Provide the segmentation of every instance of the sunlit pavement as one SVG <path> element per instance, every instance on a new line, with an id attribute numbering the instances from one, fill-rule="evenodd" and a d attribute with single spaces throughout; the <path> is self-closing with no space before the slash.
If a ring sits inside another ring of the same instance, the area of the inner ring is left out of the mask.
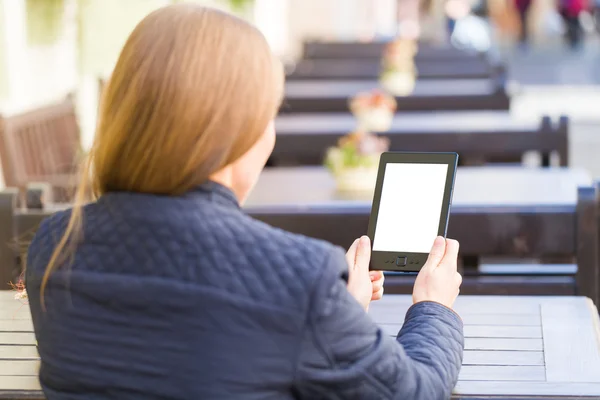
<path id="1" fill-rule="evenodd" d="M 528 52 L 517 49 L 502 52 L 502 58 L 508 61 L 509 69 L 509 89 L 513 94 L 511 113 L 515 118 L 528 120 L 537 119 L 544 114 L 557 118 L 562 115 L 568 115 L 572 121 L 570 135 L 570 165 L 587 168 L 596 179 L 600 179 L 600 45 L 597 39 L 587 41 L 584 49 L 572 51 L 559 44 L 541 49 L 532 49 Z"/>

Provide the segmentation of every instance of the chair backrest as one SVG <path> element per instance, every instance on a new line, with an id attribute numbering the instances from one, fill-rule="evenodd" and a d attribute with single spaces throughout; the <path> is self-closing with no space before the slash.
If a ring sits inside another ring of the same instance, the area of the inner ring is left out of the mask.
<path id="1" fill-rule="evenodd" d="M 76 170 L 78 156 L 81 154 L 80 135 L 73 102 L 70 96 L 63 103 L 51 105 L 20 114 L 4 118 L 0 115 L 0 157 L 6 186 L 23 188 L 32 182 L 50 182 L 55 181 L 57 176 L 67 176 L 73 174 Z"/>

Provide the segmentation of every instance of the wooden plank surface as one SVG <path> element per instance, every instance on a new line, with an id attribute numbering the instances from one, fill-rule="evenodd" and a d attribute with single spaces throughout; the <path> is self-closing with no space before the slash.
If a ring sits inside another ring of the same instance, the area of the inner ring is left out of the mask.
<path id="1" fill-rule="evenodd" d="M 513 381 L 509 382 L 489 381 L 459 381 L 454 390 L 455 395 L 452 398 L 463 398 L 462 396 L 491 396 L 495 396 L 506 399 L 516 399 L 523 400 L 525 395 L 541 399 L 549 398 L 556 399 L 574 399 L 591 398 L 596 399 L 600 398 L 600 383 L 571 383 L 533 382 L 523 382 Z M 480 399 L 483 397 L 476 397 Z"/>
<path id="2" fill-rule="evenodd" d="M 531 297 L 459 296 L 454 308 L 464 321 L 466 340 L 463 366 L 455 392 L 456 399 L 466 396 L 500 396 L 507 398 L 539 397 L 590 398 L 600 398 L 600 338 L 598 314 L 588 299 L 581 297 Z M 21 342 L 31 343 L 34 337 L 31 332 L 20 332 L 12 334 L 5 330 L 0 333 L 0 397 L 11 390 L 24 393 L 28 391 L 40 391 L 36 375 L 39 364 L 36 347 L 32 345 L 14 345 Z M 406 310 L 412 305 L 412 296 L 384 296 L 383 300 L 372 303 L 369 313 L 374 320 L 397 331 L 402 324 Z M 5 311 L 20 305 L 11 292 L 0 292 L 0 307 Z M 25 319 L 13 320 L 0 320 L 0 326 L 6 327 L 13 323 L 29 322 Z"/>
<path id="3" fill-rule="evenodd" d="M 453 112 L 441 111 L 432 114 L 419 112 L 409 113 L 400 112 L 395 114 L 390 131 L 394 133 L 411 132 L 419 132 L 425 135 L 441 131 L 458 132 L 478 132 L 515 131 L 538 130 L 540 121 L 517 119 L 513 117 L 507 111 L 465 111 Z M 290 132 L 319 133 L 348 133 L 355 129 L 357 124 L 355 117 L 349 113 L 311 113 L 279 115 L 275 121 L 275 127 L 278 135 L 284 135 Z"/>
<path id="4" fill-rule="evenodd" d="M 288 65 L 286 69 L 287 81 L 302 79 L 324 79 L 341 80 L 350 79 L 354 80 L 363 79 L 378 79 L 382 71 L 382 63 L 380 59 L 352 59 L 346 60 L 322 58 L 320 59 L 308 59 L 300 60 L 296 63 Z M 417 71 L 417 79 L 475 79 L 488 78 L 503 72 L 503 68 L 497 65 L 491 65 L 484 60 L 451 60 L 440 62 L 417 59 L 415 63 Z"/>
<path id="5" fill-rule="evenodd" d="M 11 360 L 28 359 L 38 359 L 39 357 L 37 350 L 35 346 L 26 346 L 8 345 L 4 345 L 0 344 L 0 360 L 11 359 Z"/>
<path id="6" fill-rule="evenodd" d="M 460 167 L 457 172 L 452 205 L 453 211 L 461 207 L 496 207 L 530 206 L 538 209 L 545 206 L 576 205 L 578 187 L 591 185 L 592 179 L 587 170 L 575 168 L 556 168 L 546 169 L 511 167 Z M 310 207 L 317 208 L 334 204 L 338 206 L 360 206 L 370 210 L 372 194 L 347 194 L 338 192 L 335 187 L 335 181 L 328 171 L 320 167 L 297 167 L 295 168 L 276 168 L 263 171 L 257 184 L 246 203 L 245 207 L 290 206 L 301 210 Z"/>
<path id="7" fill-rule="evenodd" d="M 465 337 L 465 350 L 508 350 L 519 351 L 517 350 L 526 351 L 543 351 L 543 338 L 497 338 Z"/>
<path id="8" fill-rule="evenodd" d="M 598 318 L 598 311 L 589 299 L 583 308 L 579 302 L 569 301 L 549 301 L 542 304 L 541 311 L 543 322 L 543 334 L 546 351 L 545 356 L 547 371 L 547 380 L 551 382 L 600 382 L 600 364 L 599 337 L 596 329 Z"/>
<path id="9" fill-rule="evenodd" d="M 7 345 L 36 345 L 36 340 L 35 336 L 33 332 L 20 332 L 16 331 L 4 332 L 0 331 L 0 344 Z M 5 321 L 0 321 L 1 323 Z"/>
<path id="10" fill-rule="evenodd" d="M 313 98 L 317 97 L 330 98 L 350 98 L 360 92 L 368 91 L 380 88 L 379 81 L 357 80 L 322 81 L 320 80 L 288 81 L 285 86 L 285 98 Z M 496 93 L 496 81 L 488 79 L 449 79 L 447 80 L 417 80 L 414 90 L 410 96 L 428 97 L 439 96 L 455 96 L 459 97 L 475 95 L 484 95 Z"/>
<path id="11" fill-rule="evenodd" d="M 33 332 L 33 325 L 31 320 L 15 320 L 9 319 L 7 320 L 0 320 L 0 332 Z"/>
<path id="12" fill-rule="evenodd" d="M 518 120 L 511 118 L 507 111 L 460 111 L 430 113 L 414 112 L 405 112 L 395 115 L 391 129 L 379 134 L 389 139 L 391 151 L 451 151 L 458 152 L 460 157 L 459 163 L 477 165 L 496 161 L 516 163 L 520 164 L 528 151 L 540 152 L 545 156 L 554 152 L 558 155 L 561 165 L 565 165 L 568 158 L 568 129 L 557 128 L 548 117 L 537 120 Z M 272 165 L 321 165 L 328 148 L 336 145 L 341 137 L 355 130 L 357 125 L 356 119 L 349 113 L 292 113 L 280 115 L 276 120 L 277 141 L 270 159 Z"/>
<path id="13" fill-rule="evenodd" d="M 37 391 L 41 390 L 40 384 L 37 376 L 0 376 L 0 398 L 2 398 L 2 391 L 17 391 L 21 392 L 26 391 Z"/>
<path id="14" fill-rule="evenodd" d="M 327 58 L 350 59 L 373 58 L 380 59 L 386 46 L 389 42 L 386 40 L 377 40 L 375 41 L 362 42 L 350 41 L 313 41 L 305 42 L 303 48 L 304 58 L 314 59 Z M 476 60 L 485 59 L 487 53 L 464 50 L 448 45 L 439 45 L 427 43 L 419 43 L 417 53 L 415 57 L 417 59 L 441 61 L 454 60 Z"/>
<path id="15" fill-rule="evenodd" d="M 543 366 L 485 366 L 479 365 L 475 366 L 463 365 L 460 372 L 459 377 L 459 381 L 541 381 L 545 381 L 545 370 Z"/>
<path id="16" fill-rule="evenodd" d="M 18 305 L 17 307 L 12 307 L 8 308 L 0 307 L 0 321 L 5 320 L 30 320 L 29 309 L 29 305 L 21 303 L 14 303 Z"/>
<path id="17" fill-rule="evenodd" d="M 544 366 L 544 352 L 540 351 L 539 352 L 509 351 L 473 351 L 465 350 L 463 358 L 463 365 L 470 365 L 474 366 L 485 365 L 510 366 Z"/>
<path id="18" fill-rule="evenodd" d="M 503 326 L 469 325 L 465 323 L 464 330 L 465 337 L 476 338 L 486 338 L 521 339 L 542 339 L 542 330 L 540 326 Z M 385 323 L 380 323 L 377 319 L 385 334 L 395 337 L 403 325 L 400 323 L 395 324 Z"/>
<path id="19" fill-rule="evenodd" d="M 39 369 L 40 364 L 38 360 L 17 360 L 13 361 L 5 362 L 0 362 L 0 376 L 37 376 Z"/>

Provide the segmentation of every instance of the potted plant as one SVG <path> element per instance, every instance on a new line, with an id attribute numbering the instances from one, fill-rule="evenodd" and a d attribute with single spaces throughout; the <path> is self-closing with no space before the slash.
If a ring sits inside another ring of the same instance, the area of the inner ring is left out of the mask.
<path id="1" fill-rule="evenodd" d="M 342 192 L 372 192 L 375 186 L 379 162 L 380 155 L 389 149 L 389 140 L 365 131 L 356 131 L 345 136 L 340 139 L 337 146 L 328 149 L 325 161 L 325 164 L 332 174 L 336 182 L 337 189 Z"/>
<path id="2" fill-rule="evenodd" d="M 362 92 L 353 97 L 350 101 L 349 108 L 357 120 L 358 124 L 358 130 L 370 132 L 383 132 L 389 130 L 392 124 L 397 105 L 396 99 L 392 96 L 379 90 L 375 90 L 368 92 Z"/>
<path id="3" fill-rule="evenodd" d="M 26 0 L 26 17 L 27 39 L 29 44 L 35 46 L 44 46 L 53 45 L 62 34 L 63 30 L 64 22 L 65 0 Z"/>
<path id="4" fill-rule="evenodd" d="M 397 39 L 387 45 L 383 56 L 382 67 L 382 71 L 380 77 L 380 83 L 385 90 L 397 96 L 406 96 L 412 93 L 415 86 L 417 75 L 417 70 L 414 61 L 414 57 L 417 51 L 417 42 L 411 39 Z"/>

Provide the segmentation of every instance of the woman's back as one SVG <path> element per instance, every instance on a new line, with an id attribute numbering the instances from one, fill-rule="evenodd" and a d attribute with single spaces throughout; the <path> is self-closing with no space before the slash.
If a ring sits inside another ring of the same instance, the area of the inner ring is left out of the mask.
<path id="1" fill-rule="evenodd" d="M 45 315 L 40 306 L 39 287 L 46 265 L 56 244 L 57 233 L 66 225 L 69 213 L 60 213 L 44 223 L 31 247 L 27 280 L 36 332 L 41 338 L 39 349 L 42 359 L 41 382 L 50 391 L 86 395 L 95 392 L 122 398 L 130 394 L 176 398 L 215 398 L 227 394 L 235 398 L 266 398 L 270 395 L 285 397 L 292 383 L 302 327 L 306 320 L 310 291 L 332 249 L 329 245 L 278 231 L 242 215 L 230 191 L 215 184 L 207 185 L 181 198 L 173 198 L 120 193 L 108 195 L 84 210 L 84 240 L 79 245 L 70 270 L 59 271 L 52 276 L 46 291 Z"/>
<path id="2" fill-rule="evenodd" d="M 408 316 L 411 323 L 400 333 L 404 347 L 382 334 L 347 291 L 342 277 L 348 271 L 342 251 L 322 242 L 283 232 L 243 215 L 231 191 L 212 182 L 180 198 L 120 193 L 110 194 L 84 209 L 84 239 L 78 246 L 70 269 L 56 271 L 47 283 L 44 311 L 40 304 L 39 290 L 45 268 L 61 230 L 65 227 L 70 213 L 61 213 L 44 222 L 29 249 L 27 284 L 33 320 L 42 362 L 40 380 L 49 399 L 56 398 L 196 398 L 224 398 L 253 399 L 301 397 L 306 398 L 399 398 L 432 399 L 452 386 L 459 368 L 462 348 L 462 326 L 457 316 L 440 305 L 420 303 Z M 417 364 L 409 358 L 416 354 L 422 360 Z"/>

